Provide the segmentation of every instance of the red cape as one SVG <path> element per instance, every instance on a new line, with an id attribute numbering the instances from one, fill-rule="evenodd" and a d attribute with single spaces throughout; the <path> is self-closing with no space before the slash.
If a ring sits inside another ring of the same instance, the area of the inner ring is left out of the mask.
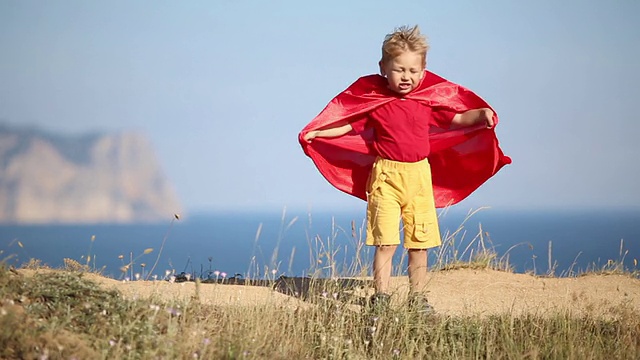
<path id="1" fill-rule="evenodd" d="M 370 145 L 374 134 L 370 128 L 362 133 L 351 132 L 338 138 L 316 138 L 310 144 L 302 139 L 307 132 L 342 121 L 360 121 L 365 119 L 368 112 L 394 99 L 387 87 L 387 80 L 379 75 L 368 75 L 360 78 L 332 100 L 299 134 L 299 141 L 304 151 L 313 161 L 322 175 L 338 189 L 366 201 L 366 184 L 376 156 Z M 431 152 L 429 159 L 431 166 L 436 207 L 440 208 L 460 202 L 491 177 L 503 166 L 511 163 L 511 159 L 502 153 L 494 129 L 488 129 L 483 125 L 470 127 L 453 129 L 444 129 L 432 126 L 430 130 L 430 140 Z M 448 81 L 426 70 L 420 86 L 405 97 L 420 101 L 430 106 L 461 113 L 471 109 L 490 107 L 484 100 L 466 88 Z M 494 120 L 497 126 L 498 118 L 496 113 Z"/>

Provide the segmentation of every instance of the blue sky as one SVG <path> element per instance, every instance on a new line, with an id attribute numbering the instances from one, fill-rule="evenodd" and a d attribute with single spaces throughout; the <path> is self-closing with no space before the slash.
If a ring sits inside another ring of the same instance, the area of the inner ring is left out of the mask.
<path id="1" fill-rule="evenodd" d="M 295 208 L 313 210 L 364 209 L 364 203 L 338 191 L 326 183 L 297 145 L 297 133 L 339 92 L 359 76 L 376 72 L 382 38 L 396 26 L 419 24 L 433 46 L 428 57 L 429 70 L 474 90 L 497 109 L 501 122 L 497 129 L 503 150 L 515 161 L 457 207 L 465 209 L 486 206 L 501 209 L 532 209 L 639 206 L 640 148 L 637 104 L 640 97 L 640 26 L 636 19 L 640 6 L 635 0 L 601 1 L 425 1 L 232 1 L 50 1 L 0 0 L 0 119 L 16 124 L 38 125 L 59 133 L 131 130 L 147 133 L 184 206 L 190 210 L 227 209 L 242 210 Z"/>

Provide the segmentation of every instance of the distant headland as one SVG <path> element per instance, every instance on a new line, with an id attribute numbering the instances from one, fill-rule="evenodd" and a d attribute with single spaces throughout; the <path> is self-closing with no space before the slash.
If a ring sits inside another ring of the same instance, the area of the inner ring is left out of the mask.
<path id="1" fill-rule="evenodd" d="M 169 181 L 163 172 L 151 144 L 144 135 L 132 132 L 106 133 L 94 133 L 79 135 L 65 135 L 52 133 L 35 127 L 22 127 L 0 122 L 0 223 L 26 224 L 61 223 L 114 223 L 153 222 L 171 218 L 173 214 L 181 211 L 181 205 Z"/>

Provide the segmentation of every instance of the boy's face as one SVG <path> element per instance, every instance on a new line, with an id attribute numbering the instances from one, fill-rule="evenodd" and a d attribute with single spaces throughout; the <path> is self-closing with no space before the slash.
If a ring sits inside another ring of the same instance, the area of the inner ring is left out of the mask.
<path id="1" fill-rule="evenodd" d="M 379 62 L 381 74 L 387 78 L 389 89 L 397 93 L 404 95 L 409 93 L 419 85 L 420 81 L 424 75 L 423 60 L 422 55 L 418 53 L 409 51 L 405 51 L 396 57 L 385 62 Z"/>

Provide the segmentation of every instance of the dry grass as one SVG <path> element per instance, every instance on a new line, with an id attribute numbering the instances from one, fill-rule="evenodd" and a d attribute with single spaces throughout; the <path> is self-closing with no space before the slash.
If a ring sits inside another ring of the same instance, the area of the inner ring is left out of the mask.
<path id="1" fill-rule="evenodd" d="M 597 301 L 589 301 L 590 289 L 604 289 L 603 281 L 609 285 L 620 278 L 586 278 L 587 290 L 571 291 L 554 279 L 511 273 L 508 256 L 498 257 L 486 241 L 481 227 L 473 239 L 465 242 L 462 224 L 457 231 L 445 234 L 430 285 L 443 291 L 429 295 L 439 313 L 428 317 L 414 313 L 403 303 L 405 288 L 400 284 L 390 311 L 375 314 L 361 304 L 372 289 L 362 289 L 362 297 L 342 297 L 344 290 L 338 282 L 318 282 L 322 287 L 304 301 L 261 287 L 262 297 L 250 296 L 252 286 L 188 283 L 176 284 L 164 280 L 119 282 L 98 276 L 89 252 L 84 263 L 65 258 L 63 270 L 43 270 L 41 261 L 33 260 L 16 272 L 0 262 L 0 358 L 7 359 L 391 359 L 597 359 L 601 358 L 640 359 L 640 317 L 637 280 L 622 281 L 607 294 L 598 293 Z M 332 243 L 335 239 L 309 239 L 310 259 L 319 265 L 315 276 L 328 275 L 332 278 L 360 278 L 370 270 L 360 254 L 362 247 L 356 226 L 352 224 L 351 234 L 355 249 L 354 264 L 335 264 L 336 251 Z M 566 303 L 533 309 L 525 307 L 532 296 L 522 288 L 535 288 L 537 299 L 555 299 L 551 304 Z M 637 276 L 637 271 L 625 269 L 613 261 L 596 273 Z M 502 304 L 491 311 L 461 311 L 468 306 L 468 301 L 486 308 L 489 303 Z M 129 274 L 136 259 L 131 255 L 123 273 Z M 276 275 L 265 269 L 265 277 Z M 458 305 L 452 298 L 464 298 Z M 276 263 L 277 255 L 274 251 L 272 263 Z M 332 234 L 337 234 L 342 229 L 332 229 Z"/>
<path id="2" fill-rule="evenodd" d="M 640 357 L 640 313 L 630 304 L 612 302 L 604 317 L 599 309 L 588 309 L 579 313 L 564 309 L 530 312 L 506 311 L 488 315 L 437 315 L 425 318 L 413 312 L 401 302 L 395 303 L 391 312 L 371 313 L 354 302 L 334 300 L 333 295 L 342 289 L 327 286 L 324 296 L 312 297 L 306 301 L 286 302 L 282 293 L 273 302 L 209 303 L 198 286 L 169 285 L 180 288 L 181 296 L 159 296 L 164 293 L 153 293 L 142 296 L 123 293 L 97 283 L 98 275 L 64 270 L 12 271 L 3 266 L 0 270 L 0 358 L 95 359 L 191 359 L 195 358 L 216 359 L 320 359 L 325 358 L 348 359 L 465 359 L 490 358 L 575 359 L 604 358 L 634 359 Z M 215 291 L 235 286 L 207 284 Z M 140 281 L 122 284 L 129 287 L 150 282 Z"/>

